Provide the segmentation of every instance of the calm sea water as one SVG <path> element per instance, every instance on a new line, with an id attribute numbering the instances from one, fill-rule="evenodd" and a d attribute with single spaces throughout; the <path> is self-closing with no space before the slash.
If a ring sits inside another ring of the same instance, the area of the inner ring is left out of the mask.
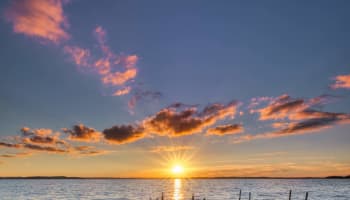
<path id="1" fill-rule="evenodd" d="M 342 180 L 298 179 L 285 180 L 281 179 L 197 179 L 193 180 L 185 179 L 161 179 L 157 180 L 139 179 L 123 179 L 105 180 L 101 179 L 97 180 L 87 179 L 89 180 L 0 180 L 0 200 L 14 200 L 31 199 L 35 200 L 50 199 L 91 199 L 126 200 L 151 199 L 159 198 L 164 191 L 165 200 L 175 200 L 190 199 L 193 191 L 198 198 L 210 200 L 233 200 L 238 199 L 238 195 L 239 189 L 242 189 L 242 200 L 248 199 L 248 192 L 252 192 L 252 199 L 259 200 L 288 200 L 288 193 L 291 188 L 293 190 L 292 199 L 299 200 L 305 199 L 305 192 L 308 191 L 310 200 L 350 200 L 350 180 Z"/>

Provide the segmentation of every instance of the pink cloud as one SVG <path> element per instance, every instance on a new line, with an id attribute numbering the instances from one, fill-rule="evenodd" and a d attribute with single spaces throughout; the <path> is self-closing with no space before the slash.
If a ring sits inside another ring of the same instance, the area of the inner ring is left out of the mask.
<path id="1" fill-rule="evenodd" d="M 123 72 L 119 72 L 109 73 L 102 77 L 102 82 L 107 85 L 118 86 L 123 85 L 128 81 L 136 77 L 137 73 L 137 69 L 133 68 L 134 69 L 129 69 Z"/>
<path id="2" fill-rule="evenodd" d="M 113 95 L 114 96 L 122 96 L 127 94 L 131 91 L 131 87 L 127 86 L 129 87 L 126 87 L 122 89 L 116 91 Z"/>
<path id="3" fill-rule="evenodd" d="M 95 73 L 99 76 L 102 83 L 106 86 L 110 87 L 112 86 L 115 90 L 112 95 L 117 96 L 128 94 L 133 89 L 130 85 L 126 87 L 126 84 L 136 78 L 138 71 L 136 65 L 139 59 L 137 55 L 118 55 L 113 52 L 106 43 L 106 37 L 107 33 L 101 26 L 97 26 L 94 31 L 94 35 L 102 52 L 102 56 L 93 56 L 89 49 L 85 49 L 77 46 L 68 46 L 68 45 L 64 47 L 64 52 L 70 55 L 75 64 L 79 66 L 83 66 L 90 71 Z"/>
<path id="4" fill-rule="evenodd" d="M 13 0 L 9 8 L 5 12 L 5 16 L 7 20 L 13 24 L 13 31 L 16 33 L 20 33 L 29 36 L 41 39 L 55 43 L 58 43 L 64 40 L 66 40 L 71 36 L 64 30 L 68 25 L 67 21 L 62 8 L 63 1 L 59 0 Z"/>
<path id="5" fill-rule="evenodd" d="M 350 74 L 346 75 L 340 75 L 335 77 L 335 81 L 337 81 L 332 85 L 330 86 L 334 89 L 340 89 L 338 88 L 350 89 Z"/>
<path id="6" fill-rule="evenodd" d="M 75 63 L 76 65 L 81 66 L 89 66 L 90 51 L 88 49 L 84 49 L 76 46 L 68 46 L 68 45 L 64 47 L 64 51 L 65 53 L 70 55 L 72 59 Z"/>

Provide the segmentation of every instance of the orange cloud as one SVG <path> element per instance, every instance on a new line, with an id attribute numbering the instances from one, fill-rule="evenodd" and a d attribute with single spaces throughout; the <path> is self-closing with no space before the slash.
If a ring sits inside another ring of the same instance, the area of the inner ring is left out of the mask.
<path id="1" fill-rule="evenodd" d="M 70 36 L 64 29 L 67 28 L 68 24 L 62 8 L 63 1 L 59 0 L 15 0 L 11 2 L 10 7 L 6 10 L 5 15 L 6 19 L 13 24 L 13 29 L 15 33 L 19 33 L 24 34 L 28 36 L 34 37 L 55 43 L 59 43 L 63 40 L 67 40 Z"/>
<path id="2" fill-rule="evenodd" d="M 340 75 L 335 77 L 335 83 L 332 85 L 330 86 L 334 89 L 344 88 L 345 89 L 350 89 L 350 74 L 346 75 Z"/>
<path id="3" fill-rule="evenodd" d="M 229 124 L 227 125 L 223 125 L 208 129 L 207 131 L 207 135 L 216 135 L 220 136 L 233 134 L 237 134 L 243 132 L 244 130 L 243 126 L 239 124 Z"/>
<path id="4" fill-rule="evenodd" d="M 100 141 L 101 137 L 101 133 L 92 128 L 86 127 L 86 126 L 82 124 L 74 125 L 72 129 L 68 129 L 66 128 L 62 129 L 65 133 L 69 134 L 69 135 L 68 139 L 73 140 L 88 142 L 96 142 Z"/>
<path id="5" fill-rule="evenodd" d="M 178 136 L 188 135 L 198 133 L 202 131 L 205 128 L 216 123 L 218 120 L 223 119 L 230 116 L 232 117 L 236 114 L 236 110 L 238 106 L 238 102 L 233 102 L 226 105 L 220 104 L 212 104 L 207 106 L 200 112 L 194 107 L 187 107 L 181 110 L 177 110 L 184 105 L 180 104 L 177 104 L 167 108 L 163 109 L 154 115 L 148 118 L 143 121 L 143 125 L 148 132 L 154 133 L 160 135 L 166 135 L 171 137 Z"/>
<path id="6" fill-rule="evenodd" d="M 90 156 L 99 155 L 107 153 L 107 151 L 95 149 L 94 147 L 89 147 L 75 146 L 69 143 L 64 139 L 59 138 L 60 133 L 53 133 L 53 131 L 49 129 L 31 129 L 27 127 L 22 127 L 21 131 L 24 136 L 12 138 L 12 142 L 0 142 L 0 147 L 8 148 L 21 149 L 25 149 L 39 152 L 54 153 L 59 153 L 71 155 Z M 65 129 L 66 132 L 70 134 L 68 138 L 69 139 L 73 138 L 73 140 L 88 142 L 93 141 L 100 138 L 101 134 L 96 132 L 94 129 L 86 127 L 82 125 L 75 125 L 72 130 Z M 9 155 L 5 157 L 15 157 L 10 155 Z M 42 134 L 43 131 L 46 134 Z"/>
<path id="7" fill-rule="evenodd" d="M 23 135 L 28 136 L 32 135 L 43 136 L 47 136 L 52 134 L 54 132 L 50 129 L 33 129 L 33 130 L 28 127 L 24 127 L 19 131 L 21 131 Z"/>

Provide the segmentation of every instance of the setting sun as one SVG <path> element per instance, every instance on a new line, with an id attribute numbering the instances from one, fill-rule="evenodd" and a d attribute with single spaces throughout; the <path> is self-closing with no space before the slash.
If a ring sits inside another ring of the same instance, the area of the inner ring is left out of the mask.
<path id="1" fill-rule="evenodd" d="M 183 166 L 179 165 L 175 165 L 171 168 L 173 169 L 171 170 L 173 174 L 178 175 L 182 174 L 184 171 L 184 170 Z"/>

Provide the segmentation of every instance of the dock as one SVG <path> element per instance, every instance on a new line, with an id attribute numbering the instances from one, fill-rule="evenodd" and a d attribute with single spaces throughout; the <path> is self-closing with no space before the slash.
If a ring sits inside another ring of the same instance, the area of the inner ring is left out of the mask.
<path id="1" fill-rule="evenodd" d="M 154 198 L 149 198 L 149 200 L 170 200 L 165 197 L 164 193 L 163 192 L 160 197 Z M 192 194 L 191 198 L 188 200 L 210 200 L 203 197 L 198 197 L 194 195 L 196 194 Z M 242 191 L 240 188 L 237 198 L 233 198 L 232 200 L 245 200 L 243 199 L 242 198 Z M 289 190 L 289 192 L 286 196 L 288 195 L 288 200 L 293 200 L 292 197 L 292 190 Z M 252 194 L 250 191 L 248 194 L 248 200 L 253 200 Z M 306 192 L 305 195 L 305 200 L 308 200 L 309 196 L 309 192 Z"/>

